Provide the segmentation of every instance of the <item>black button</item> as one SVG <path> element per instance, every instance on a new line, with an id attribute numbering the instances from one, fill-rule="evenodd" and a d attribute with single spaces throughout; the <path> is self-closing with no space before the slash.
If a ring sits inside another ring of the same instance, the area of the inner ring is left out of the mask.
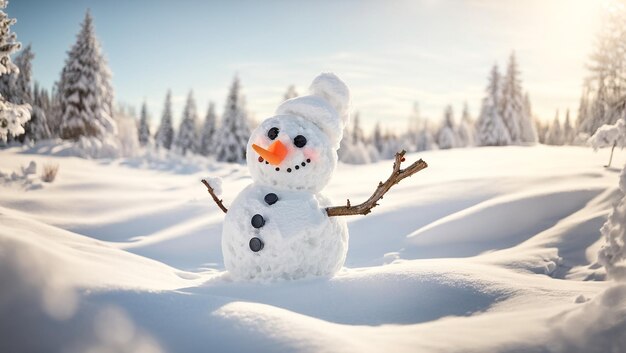
<path id="1" fill-rule="evenodd" d="M 252 217 L 251 222 L 251 223 L 254 228 L 260 228 L 264 226 L 265 222 L 264 218 L 260 214 L 256 214 Z"/>
<path id="2" fill-rule="evenodd" d="M 268 205 L 272 205 L 278 201 L 278 198 L 276 194 L 272 193 L 267 193 L 269 194 L 265 195 L 264 200 Z"/>
<path id="3" fill-rule="evenodd" d="M 249 245 L 250 249 L 254 252 L 257 252 L 263 249 L 264 245 L 263 241 L 260 239 L 256 237 L 254 237 L 249 241 Z"/>

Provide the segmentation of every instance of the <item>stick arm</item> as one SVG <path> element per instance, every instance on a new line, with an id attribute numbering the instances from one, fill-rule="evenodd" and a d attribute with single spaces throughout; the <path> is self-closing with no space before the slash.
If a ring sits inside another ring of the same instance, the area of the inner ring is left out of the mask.
<path id="1" fill-rule="evenodd" d="M 206 187 L 208 192 L 211 196 L 214 201 L 221 210 L 225 213 L 227 213 L 228 209 L 224 206 L 222 200 L 218 198 L 214 191 L 214 190 L 210 185 L 205 179 L 200 180 Z"/>
<path id="2" fill-rule="evenodd" d="M 405 160 L 404 156 L 407 151 L 403 150 L 400 152 L 396 153 L 392 172 L 389 178 L 384 182 L 380 182 L 372 195 L 364 202 L 358 205 L 352 206 L 348 198 L 346 206 L 335 206 L 326 208 L 326 211 L 329 217 L 336 216 L 361 215 L 366 215 L 371 212 L 372 208 L 378 205 L 378 201 L 395 185 L 405 178 L 410 176 L 428 167 L 427 163 L 421 159 L 420 159 L 404 169 L 401 169 L 401 163 Z"/>

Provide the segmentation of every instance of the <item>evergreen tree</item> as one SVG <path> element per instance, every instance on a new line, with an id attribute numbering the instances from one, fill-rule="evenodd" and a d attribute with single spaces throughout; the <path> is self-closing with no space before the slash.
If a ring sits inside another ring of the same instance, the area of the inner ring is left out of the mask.
<path id="1" fill-rule="evenodd" d="M 340 145 L 337 151 L 338 161 L 349 163 L 350 155 L 352 147 L 352 135 L 349 125 L 344 126 L 342 138 L 340 141 Z"/>
<path id="2" fill-rule="evenodd" d="M 341 141 L 338 153 L 339 160 L 345 163 L 352 164 L 362 164 L 371 163 L 378 160 L 380 156 L 380 153 L 375 145 L 367 142 L 363 130 L 360 125 L 360 115 L 357 111 L 354 115 L 351 128 L 344 128 L 344 136 Z"/>
<path id="3" fill-rule="evenodd" d="M 0 76 L 19 72 L 17 66 L 12 63 L 10 56 L 21 48 L 21 44 L 17 42 L 15 33 L 11 32 L 10 26 L 15 24 L 16 20 L 8 17 L 4 10 L 9 3 L 5 0 L 0 0 Z M 23 125 L 31 118 L 30 109 L 28 105 L 15 104 L 8 101 L 3 97 L 0 97 L 0 141 L 6 141 L 8 137 L 20 136 L 24 131 Z"/>
<path id="4" fill-rule="evenodd" d="M 448 105 L 444 112 L 444 119 L 443 124 L 439 131 L 437 135 L 437 141 L 439 148 L 444 149 L 448 149 L 457 147 L 457 138 L 455 132 L 455 128 L 453 118 L 453 109 L 451 105 Z"/>
<path id="5" fill-rule="evenodd" d="M 606 221 L 600 229 L 605 241 L 598 253 L 598 262 L 604 266 L 608 277 L 616 281 L 626 281 L 626 164 L 620 175 L 618 200 L 614 206 Z"/>
<path id="6" fill-rule="evenodd" d="M 522 119 L 520 120 L 520 124 L 521 142 L 527 144 L 533 144 L 537 143 L 538 139 L 538 135 L 535 122 L 533 118 L 531 105 L 528 93 L 526 93 L 524 97 L 522 113 Z"/>
<path id="7" fill-rule="evenodd" d="M 215 112 L 215 106 L 213 102 L 210 102 L 206 116 L 204 122 L 202 130 L 200 150 L 200 154 L 207 156 L 213 153 L 215 135 L 216 131 L 216 127 L 217 119 Z"/>
<path id="8" fill-rule="evenodd" d="M 457 129 L 457 141 L 458 147 L 462 147 L 473 146 L 475 143 L 475 134 L 472 121 L 467 103 L 464 103 L 462 117 Z"/>
<path id="9" fill-rule="evenodd" d="M 626 6 L 614 6 L 611 10 L 606 12 L 606 17 L 603 21 L 601 30 L 597 37 L 596 44 L 588 65 L 591 74 L 583 86 L 583 98 L 581 99 L 578 124 L 579 131 L 592 135 L 599 127 L 605 124 L 613 124 L 626 113 Z"/>
<path id="10" fill-rule="evenodd" d="M 151 136 L 149 123 L 149 119 L 146 102 L 144 101 L 141 109 L 139 126 L 138 133 L 138 139 L 140 146 L 145 147 L 150 141 L 150 136 Z"/>
<path id="11" fill-rule="evenodd" d="M 424 121 L 417 138 L 416 151 L 426 151 L 436 149 L 437 147 L 434 136 L 429 126 L 428 121 Z"/>
<path id="12" fill-rule="evenodd" d="M 544 124 L 540 119 L 535 118 L 534 121 L 535 128 L 537 132 L 538 142 L 542 144 L 547 144 L 545 138 L 547 134 L 547 131 L 549 127 L 548 124 Z"/>
<path id="13" fill-rule="evenodd" d="M 110 82 L 110 72 L 103 56 L 99 42 L 95 35 L 92 15 L 87 11 L 75 44 L 70 50 L 62 72 L 59 87 L 60 101 L 62 118 L 61 133 L 61 138 L 77 140 L 82 136 L 92 136 L 101 138 L 108 135 L 117 133 L 117 126 L 113 118 L 112 99 L 112 90 Z"/>
<path id="14" fill-rule="evenodd" d="M 587 141 L 596 151 L 600 148 L 611 147 L 611 152 L 609 162 L 605 167 L 610 167 L 612 160 L 615 147 L 619 147 L 623 148 L 626 147 L 626 119 L 619 119 L 615 124 L 611 125 L 606 124 L 600 127 Z"/>
<path id="15" fill-rule="evenodd" d="M 395 158 L 394 157 L 396 153 L 404 148 L 400 140 L 397 135 L 392 132 L 387 130 L 384 135 L 383 139 L 384 143 L 383 146 L 383 150 L 380 154 L 382 158 L 387 159 Z"/>
<path id="16" fill-rule="evenodd" d="M 480 145 L 485 146 L 501 146 L 511 144 L 511 139 L 508 130 L 504 124 L 500 115 L 500 75 L 498 71 L 497 65 L 494 65 L 491 71 L 488 85 L 486 91 L 487 95 L 483 100 L 479 118 L 476 124 L 477 138 Z"/>
<path id="17" fill-rule="evenodd" d="M 588 130 L 587 123 L 588 125 L 590 121 L 589 116 L 590 115 L 589 110 L 589 101 L 590 97 L 589 86 L 586 82 L 583 86 L 583 92 L 580 99 L 578 111 L 578 116 L 576 122 L 576 130 L 579 132 L 584 132 Z"/>
<path id="18" fill-rule="evenodd" d="M 59 91 L 59 82 L 54 82 L 50 95 L 50 103 L 49 110 L 46 111 L 46 115 L 51 134 L 51 137 L 61 137 L 62 116 L 61 103 L 61 99 Z"/>
<path id="19" fill-rule="evenodd" d="M 573 143 L 575 136 L 575 132 L 574 128 L 571 123 L 570 116 L 570 112 L 568 108 L 566 112 L 566 117 L 563 126 L 563 143 L 567 145 L 571 145 Z"/>
<path id="20" fill-rule="evenodd" d="M 140 145 L 138 137 L 138 129 L 136 115 L 134 107 L 123 104 L 118 104 L 115 108 L 114 114 L 117 127 L 116 142 L 116 148 L 115 155 L 128 157 L 135 156 L 139 149 Z"/>
<path id="21" fill-rule="evenodd" d="M 15 57 L 14 64 L 18 67 L 19 71 L 6 76 L 9 80 L 9 86 L 6 98 L 13 103 L 18 104 L 31 104 L 33 100 L 32 93 L 32 61 L 34 58 L 34 54 L 30 45 L 28 45 Z"/>
<path id="22" fill-rule="evenodd" d="M 352 120 L 353 126 L 351 130 L 351 136 L 352 144 L 355 145 L 365 142 L 365 138 L 363 129 L 360 126 L 360 116 L 359 112 L 355 112 L 355 113 Z"/>
<path id="23" fill-rule="evenodd" d="M 155 142 L 157 147 L 162 148 L 169 150 L 171 147 L 173 140 L 174 133 L 172 123 L 172 113 L 171 92 L 172 91 L 168 90 L 165 101 L 161 121 L 155 136 Z"/>
<path id="24" fill-rule="evenodd" d="M 372 140 L 373 144 L 379 153 L 383 153 L 382 152 L 384 148 L 384 144 L 382 130 L 380 124 L 380 122 L 377 122 L 374 128 L 374 130 L 372 134 Z"/>
<path id="25" fill-rule="evenodd" d="M 25 133 L 20 137 L 22 141 L 26 140 L 33 141 L 38 141 L 50 138 L 51 136 L 50 130 L 48 124 L 46 112 L 49 108 L 49 103 L 46 92 L 39 89 L 38 83 L 35 83 L 33 90 L 31 107 L 32 106 L 31 118 L 25 125 Z"/>
<path id="26" fill-rule="evenodd" d="M 197 130 L 198 118 L 195 100 L 194 100 L 192 91 L 190 91 L 187 98 L 186 104 L 184 108 L 176 142 L 176 145 L 185 156 L 188 151 L 193 153 L 197 152 L 198 140 Z"/>
<path id="27" fill-rule="evenodd" d="M 287 90 L 283 97 L 283 100 L 286 100 L 298 97 L 298 93 L 297 92 L 294 85 L 290 85 Z"/>
<path id="28" fill-rule="evenodd" d="M 555 118 L 553 122 L 550 126 L 547 132 L 545 140 L 546 144 L 553 145 L 563 145 L 564 139 L 563 132 L 559 118 L 559 113 L 557 109 Z"/>
<path id="29" fill-rule="evenodd" d="M 519 71 L 514 53 L 512 53 L 510 57 L 506 75 L 503 80 L 501 102 L 501 117 L 509 132 L 509 135 L 512 143 L 517 144 L 522 142 L 521 135 L 521 121 L 523 118 L 523 99 L 521 85 L 519 77 Z"/>
<path id="30" fill-rule="evenodd" d="M 9 18 L 7 14 L 4 11 L 8 4 L 8 0 L 0 0 L 0 76 L 3 75 L 18 72 L 18 68 L 11 61 L 11 55 L 21 49 L 21 43 L 17 42 L 16 34 L 11 31 L 10 27 L 16 23 L 16 19 Z"/>
<path id="31" fill-rule="evenodd" d="M 240 82 L 238 77 L 235 77 L 231 86 L 229 92 L 226 102 L 221 124 L 216 137 L 216 143 L 215 154 L 218 161 L 245 163 L 246 145 L 250 135 L 247 113 L 245 109 L 245 100 L 240 91 Z"/>
<path id="32" fill-rule="evenodd" d="M 32 61 L 34 58 L 34 54 L 30 45 L 29 45 L 19 53 L 14 62 L 19 67 L 19 75 L 16 74 L 6 75 L 10 77 L 10 96 L 7 98 L 14 103 L 19 104 L 30 104 L 31 108 L 31 118 L 24 126 L 25 133 L 18 138 L 19 142 L 29 141 L 37 141 L 49 138 L 50 134 L 45 111 L 46 102 L 44 102 L 37 84 L 33 89 L 31 82 L 32 78 Z"/>
<path id="33" fill-rule="evenodd" d="M 31 82 L 32 78 L 32 61 L 35 56 L 30 45 L 19 52 L 14 61 L 14 65 L 18 68 L 19 72 L 14 72 L 1 77 L 3 96 L 10 102 L 19 105 L 30 105 L 31 109 L 31 117 L 24 125 L 24 134 L 16 139 L 22 143 L 25 141 L 33 141 L 49 137 L 45 114 L 43 110 L 39 107 L 35 106 L 33 96 L 33 90 Z"/>

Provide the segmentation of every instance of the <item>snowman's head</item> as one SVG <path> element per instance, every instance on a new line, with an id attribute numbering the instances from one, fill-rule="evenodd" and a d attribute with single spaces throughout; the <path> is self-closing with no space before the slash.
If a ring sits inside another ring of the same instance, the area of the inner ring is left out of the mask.
<path id="1" fill-rule="evenodd" d="M 252 132 L 247 148 L 247 163 L 253 179 L 258 182 L 285 189 L 318 192 L 327 184 L 337 163 L 337 150 L 343 134 L 343 129 L 349 118 L 350 93 L 345 83 L 332 73 L 325 73 L 318 76 L 310 86 L 310 95 L 295 98 L 285 101 L 277 108 L 276 115 L 265 120 Z"/>

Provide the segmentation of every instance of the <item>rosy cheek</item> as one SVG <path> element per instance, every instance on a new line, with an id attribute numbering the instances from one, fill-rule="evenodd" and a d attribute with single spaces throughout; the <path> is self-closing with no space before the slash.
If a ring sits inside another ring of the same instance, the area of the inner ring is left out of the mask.
<path id="1" fill-rule="evenodd" d="M 314 161 L 318 159 L 319 153 L 313 148 L 307 148 L 305 147 L 303 151 L 304 157 L 307 159 L 311 159 L 309 160 Z"/>

